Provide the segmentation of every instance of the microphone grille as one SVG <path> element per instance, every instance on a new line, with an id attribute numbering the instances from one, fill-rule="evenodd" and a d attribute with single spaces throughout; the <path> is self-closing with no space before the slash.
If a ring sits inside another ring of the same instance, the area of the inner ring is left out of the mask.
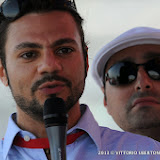
<path id="1" fill-rule="evenodd" d="M 63 99 L 58 97 L 54 97 L 56 98 L 49 98 L 45 101 L 44 106 L 44 115 L 52 114 L 59 113 L 66 113 L 66 109 L 65 104 Z"/>
<path id="2" fill-rule="evenodd" d="M 46 127 L 60 125 L 65 125 L 67 124 L 67 120 L 68 116 L 66 112 L 66 108 L 65 103 L 63 99 L 58 97 L 53 97 L 55 98 L 50 98 L 46 100 L 44 104 L 43 117 L 45 124 Z"/>

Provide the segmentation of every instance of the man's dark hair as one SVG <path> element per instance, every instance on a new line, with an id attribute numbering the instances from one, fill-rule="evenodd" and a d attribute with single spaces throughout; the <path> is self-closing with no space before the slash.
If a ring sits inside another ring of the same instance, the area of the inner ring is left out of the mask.
<path id="1" fill-rule="evenodd" d="M 58 7 L 54 5 L 54 0 L 27 0 L 22 4 L 20 13 L 18 15 L 14 20 L 11 20 L 4 18 L 1 14 L 0 19 L 0 56 L 2 63 L 2 64 L 6 71 L 6 60 L 5 49 L 5 45 L 7 40 L 7 36 L 9 25 L 15 20 L 27 14 L 32 13 L 42 13 L 49 12 L 55 10 L 66 11 L 70 13 L 73 17 L 76 23 L 81 39 L 82 47 L 84 56 L 85 70 L 86 76 L 87 74 L 87 47 L 84 38 L 84 32 L 82 26 L 83 20 L 79 14 L 74 10 L 69 7 L 58 6 Z"/>

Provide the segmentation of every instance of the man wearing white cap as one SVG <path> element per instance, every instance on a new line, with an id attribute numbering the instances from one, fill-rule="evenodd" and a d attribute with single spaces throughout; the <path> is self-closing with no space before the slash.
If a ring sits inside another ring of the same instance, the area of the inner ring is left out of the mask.
<path id="1" fill-rule="evenodd" d="M 138 27 L 130 30 L 122 34 L 106 45 L 101 49 L 94 59 L 92 69 L 92 74 L 95 80 L 100 87 L 104 93 L 104 105 L 106 106 L 108 113 L 112 116 L 114 120 L 123 130 L 143 135 L 148 136 L 160 142 L 160 135 L 159 137 L 160 127 L 160 29 L 151 28 L 147 27 Z"/>

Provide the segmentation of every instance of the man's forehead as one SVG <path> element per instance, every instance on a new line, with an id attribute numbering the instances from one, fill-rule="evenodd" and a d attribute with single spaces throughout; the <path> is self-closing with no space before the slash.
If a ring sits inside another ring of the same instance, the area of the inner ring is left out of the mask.
<path id="1" fill-rule="evenodd" d="M 129 47 L 117 52 L 118 53 L 116 53 L 111 57 L 109 59 L 107 63 L 107 68 L 120 61 L 131 61 L 136 63 L 137 60 L 146 60 L 151 59 L 157 57 L 159 57 L 160 55 L 160 45 L 146 44 L 142 45 L 138 45 Z"/>
<path id="2" fill-rule="evenodd" d="M 60 28 L 63 28 L 64 32 L 65 31 L 72 27 L 76 28 L 76 24 L 74 20 L 74 19 L 70 13 L 61 11 L 51 11 L 53 12 L 39 13 L 33 13 L 27 14 L 22 17 L 21 17 L 10 24 L 9 29 L 9 33 L 12 33 L 10 32 L 14 33 L 14 31 L 17 31 L 17 27 L 19 31 L 21 31 L 20 35 L 23 32 L 32 32 L 37 33 L 41 31 L 41 30 L 45 30 L 45 32 L 49 32 L 53 30 L 56 30 Z M 11 29 L 11 32 L 10 31 Z"/>
<path id="3" fill-rule="evenodd" d="M 79 44 L 80 40 L 80 36 L 78 31 L 77 26 L 73 18 L 69 13 L 65 12 L 57 11 L 52 11 L 54 12 L 49 12 L 42 14 L 29 14 L 19 19 L 11 24 L 8 31 L 8 35 L 6 43 L 6 48 L 13 51 L 17 45 L 18 45 L 25 42 L 29 42 L 38 44 L 42 44 L 46 46 L 48 46 L 52 44 L 56 41 L 56 42 L 61 39 L 69 39 L 73 41 L 80 45 L 81 43 Z M 56 21 L 57 23 L 54 22 Z"/>

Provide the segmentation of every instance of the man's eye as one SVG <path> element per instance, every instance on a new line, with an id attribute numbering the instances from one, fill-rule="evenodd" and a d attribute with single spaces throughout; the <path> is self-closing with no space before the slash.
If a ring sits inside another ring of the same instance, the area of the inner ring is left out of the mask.
<path id="1" fill-rule="evenodd" d="M 61 48 L 57 50 L 56 53 L 60 55 L 64 54 L 68 54 L 74 51 L 73 50 L 72 48 Z"/>
<path id="2" fill-rule="evenodd" d="M 32 52 L 27 52 L 22 55 L 21 56 L 22 58 L 27 59 L 31 59 L 35 57 L 36 57 L 36 53 Z"/>

